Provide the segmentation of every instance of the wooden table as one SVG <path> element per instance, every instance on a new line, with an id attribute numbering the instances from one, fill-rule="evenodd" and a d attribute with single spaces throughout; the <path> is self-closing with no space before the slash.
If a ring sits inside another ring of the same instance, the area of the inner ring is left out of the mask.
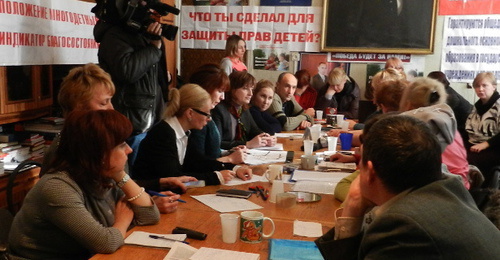
<path id="1" fill-rule="evenodd" d="M 228 187 L 220 185 L 189 189 L 181 198 L 188 203 L 180 203 L 177 211 L 170 214 L 162 214 L 159 224 L 151 226 L 136 226 L 127 233 L 129 234 L 133 231 L 141 231 L 170 234 L 174 228 L 178 226 L 196 230 L 208 234 L 207 239 L 203 241 L 186 239 L 194 248 L 209 247 L 261 254 L 261 260 L 267 259 L 269 250 L 267 238 L 262 243 L 252 244 L 246 243 L 239 240 L 233 244 L 227 244 L 222 241 L 220 213 L 191 197 L 191 195 L 214 194 L 216 190 Z M 331 195 L 321 194 L 322 198 L 319 202 L 305 203 L 299 203 L 291 208 L 283 209 L 268 201 L 264 201 L 259 197 L 253 195 L 248 199 L 264 208 L 258 210 L 268 217 L 272 218 L 277 228 L 272 238 L 314 241 L 315 238 L 293 236 L 293 220 L 316 222 L 322 223 L 323 234 L 335 225 L 333 213 L 341 204 Z M 166 255 L 169 249 L 148 248 L 129 245 L 125 245 L 113 254 L 97 254 L 92 259 L 135 259 L 162 260 Z M 302 155 L 300 148 L 303 140 L 279 138 L 278 142 L 283 143 L 285 150 L 295 150 L 295 160 Z M 254 185 L 260 185 L 270 190 L 270 184 L 266 182 L 255 182 L 232 187 L 245 190 Z M 285 190 L 291 189 L 291 185 L 285 184 Z M 265 225 L 264 232 L 268 233 L 269 226 Z"/>

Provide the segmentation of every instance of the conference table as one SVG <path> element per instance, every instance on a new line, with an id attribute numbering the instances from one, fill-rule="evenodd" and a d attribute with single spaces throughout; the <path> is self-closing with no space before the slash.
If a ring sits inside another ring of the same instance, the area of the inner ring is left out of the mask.
<path id="1" fill-rule="evenodd" d="M 195 248 L 208 247 L 254 253 L 260 254 L 260 259 L 268 259 L 269 250 L 268 239 L 264 238 L 262 242 L 253 244 L 243 242 L 238 239 L 236 243 L 228 244 L 222 241 L 220 213 L 190 196 L 194 195 L 213 194 L 220 188 L 234 188 L 248 190 L 250 186 L 260 185 L 271 191 L 271 184 L 267 182 L 255 182 L 232 186 L 219 185 L 190 189 L 180 197 L 188 203 L 180 203 L 176 212 L 168 214 L 161 214 L 160 224 L 148 226 L 137 226 L 128 231 L 127 235 L 135 231 L 142 231 L 163 234 L 171 234 L 174 227 L 183 227 L 206 233 L 208 237 L 204 240 L 185 239 Z M 316 202 L 298 203 L 290 208 L 279 208 L 275 204 L 253 195 L 248 200 L 263 207 L 257 210 L 274 221 L 276 228 L 271 238 L 280 239 L 288 239 L 313 241 L 317 238 L 297 236 L 293 236 L 293 224 L 295 220 L 320 223 L 324 234 L 335 225 L 334 213 L 341 203 L 331 195 L 321 194 L 321 200 Z M 132 245 L 125 245 L 112 254 L 98 254 L 90 259 L 96 260 L 101 259 L 134 259 L 138 260 L 145 259 L 151 260 L 162 259 L 167 255 L 169 249 L 144 247 Z M 278 143 L 283 143 L 284 150 L 294 151 L 294 163 L 300 163 L 302 138 L 278 138 Z M 259 175 L 263 173 L 265 166 L 256 166 L 254 172 Z M 264 233 L 270 233 L 270 226 L 267 222 L 264 226 Z M 285 191 L 291 190 L 291 184 L 285 184 Z M 238 214 L 241 212 L 233 212 Z"/>

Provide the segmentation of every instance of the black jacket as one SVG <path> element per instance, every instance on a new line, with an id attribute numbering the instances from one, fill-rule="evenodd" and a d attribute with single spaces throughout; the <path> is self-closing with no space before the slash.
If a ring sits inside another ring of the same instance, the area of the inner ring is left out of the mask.
<path id="1" fill-rule="evenodd" d="M 360 92 L 359 87 L 353 78 L 349 77 L 350 81 L 346 81 L 344 88 L 341 92 L 335 94 L 330 101 L 324 96 L 329 86 L 328 84 L 323 87 L 318 93 L 318 95 L 315 107 L 316 110 L 324 110 L 328 107 L 337 109 L 337 114 L 344 114 L 346 118 L 351 119 L 358 119 L 359 108 Z"/>
<path id="2" fill-rule="evenodd" d="M 164 103 L 162 89 L 159 82 L 159 74 L 164 75 L 162 70 L 166 67 L 161 66 L 162 51 L 148 42 L 150 41 L 137 32 L 130 31 L 121 26 L 108 23 L 100 20 L 94 28 L 94 36 L 96 41 L 100 43 L 98 54 L 100 66 L 111 75 L 116 88 L 116 92 L 112 100 L 114 108 L 129 118 L 133 124 L 134 130 L 133 134 L 137 134 L 145 132 L 156 122 L 161 118 Z"/>

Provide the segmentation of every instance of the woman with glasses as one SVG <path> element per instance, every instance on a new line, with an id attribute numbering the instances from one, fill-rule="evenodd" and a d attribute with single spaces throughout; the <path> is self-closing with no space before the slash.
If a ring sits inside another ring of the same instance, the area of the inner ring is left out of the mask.
<path id="1" fill-rule="evenodd" d="M 221 149 L 221 135 L 214 121 L 209 121 L 205 127 L 201 130 L 193 129 L 189 139 L 186 158 L 189 161 L 193 160 L 193 163 L 189 165 L 197 166 L 196 160 L 201 157 L 204 157 L 217 160 L 223 163 L 239 164 L 244 162 L 245 154 L 245 148 L 236 148 L 228 155 L 222 156 Z M 198 68 L 190 77 L 190 83 L 198 84 L 208 92 L 212 100 L 212 109 L 222 101 L 225 99 L 225 92 L 230 88 L 230 82 L 228 76 L 220 66 L 216 64 L 205 64 Z"/>
<path id="2" fill-rule="evenodd" d="M 251 178 L 251 170 L 246 168 L 235 166 L 233 170 L 225 169 L 225 165 L 215 160 L 200 158 L 196 163 L 204 170 L 189 172 L 186 166 L 185 160 L 188 141 L 190 130 L 194 129 L 201 130 L 211 119 L 210 111 L 212 107 L 212 101 L 209 94 L 202 88 L 195 84 L 187 84 L 178 89 L 171 89 L 169 92 L 169 99 L 163 119 L 150 130 L 144 140 L 142 141 L 134 168 L 135 177 L 140 180 L 148 180 L 154 182 L 163 177 L 173 177 L 186 175 L 193 176 L 201 180 L 205 180 L 207 185 L 218 185 L 232 179 L 237 176 L 244 180 Z"/>
<path id="3" fill-rule="evenodd" d="M 238 146 L 244 145 L 249 148 L 254 148 L 266 146 L 274 146 L 276 143 L 276 138 L 264 132 L 258 127 L 248 109 L 249 104 L 253 94 L 253 89 L 255 85 L 255 78 L 250 74 L 245 71 L 240 72 L 236 71 L 229 76 L 230 82 L 230 89 L 226 94 L 227 98 L 221 103 L 216 106 L 213 113 L 215 122 L 222 137 L 221 148 L 228 150 Z"/>

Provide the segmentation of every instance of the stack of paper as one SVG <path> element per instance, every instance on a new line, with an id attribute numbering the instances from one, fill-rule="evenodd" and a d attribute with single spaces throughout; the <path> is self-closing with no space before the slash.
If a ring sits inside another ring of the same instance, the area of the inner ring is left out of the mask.
<path id="1" fill-rule="evenodd" d="M 226 260 L 232 260 L 236 259 L 241 260 L 259 260 L 260 256 L 259 254 L 228 250 L 219 249 L 202 247 L 198 249 L 188 245 L 176 242 L 171 249 L 164 259 L 165 260 L 205 260 L 209 259 Z"/>
<path id="2" fill-rule="evenodd" d="M 345 177 L 351 174 L 346 172 L 319 172 L 313 171 L 295 170 L 291 180 L 295 182 L 293 189 L 295 191 L 300 191 L 316 193 L 327 194 L 334 194 L 334 189 L 337 184 L 341 180 Z"/>
<path id="3" fill-rule="evenodd" d="M 354 163 L 343 163 L 335 162 L 321 161 L 318 165 L 318 170 L 323 171 L 337 171 L 352 172 L 356 170 L 356 164 Z"/>

